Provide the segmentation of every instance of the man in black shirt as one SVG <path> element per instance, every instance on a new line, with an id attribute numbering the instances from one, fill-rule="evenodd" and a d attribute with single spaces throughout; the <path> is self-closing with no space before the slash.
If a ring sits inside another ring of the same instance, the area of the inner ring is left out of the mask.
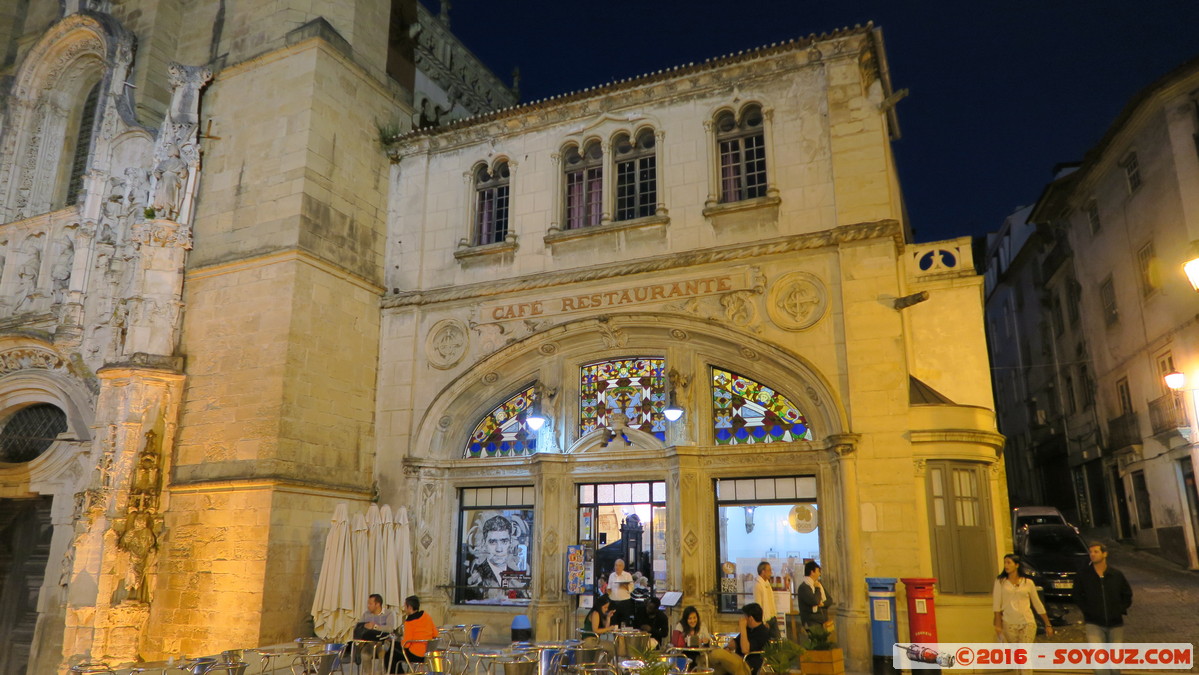
<path id="1" fill-rule="evenodd" d="M 650 634 L 651 638 L 656 641 L 659 648 L 668 643 L 670 635 L 670 628 L 668 619 L 665 613 L 660 610 L 661 603 L 659 599 L 651 595 L 646 602 L 646 609 L 640 625 L 641 630 Z"/>
<path id="2" fill-rule="evenodd" d="M 1107 564 L 1108 548 L 1101 542 L 1093 541 L 1087 546 L 1091 563 L 1078 572 L 1073 591 L 1073 599 L 1084 615 L 1085 629 L 1088 643 L 1095 644 L 1123 642 L 1124 625 L 1123 618 L 1132 603 L 1133 592 L 1123 573 Z M 1118 674 L 1118 669 L 1096 669 L 1096 673 L 1108 672 Z"/>
<path id="3" fill-rule="evenodd" d="M 750 675 L 758 671 L 762 664 L 762 652 L 769 640 L 769 629 L 763 621 L 762 608 L 758 603 L 750 603 L 742 608 L 742 616 L 739 623 L 739 636 L 732 641 L 732 647 L 736 653 L 732 653 L 725 649 L 716 649 L 709 654 L 709 661 L 717 675 Z"/>

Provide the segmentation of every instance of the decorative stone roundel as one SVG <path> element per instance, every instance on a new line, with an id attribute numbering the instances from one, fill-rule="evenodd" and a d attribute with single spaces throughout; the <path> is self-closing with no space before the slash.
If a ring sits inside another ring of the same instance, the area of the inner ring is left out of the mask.
<path id="1" fill-rule="evenodd" d="M 806 272 L 791 272 L 779 278 L 771 288 L 767 304 L 768 313 L 775 324 L 786 330 L 803 330 L 812 326 L 824 315 L 827 305 L 827 293 L 824 285 L 818 277 Z"/>
<path id="2" fill-rule="evenodd" d="M 466 327 L 459 321 L 454 319 L 445 319 L 435 324 L 428 333 L 425 346 L 426 356 L 429 362 L 434 368 L 447 369 L 459 364 L 465 354 L 469 342 L 469 338 Z"/>

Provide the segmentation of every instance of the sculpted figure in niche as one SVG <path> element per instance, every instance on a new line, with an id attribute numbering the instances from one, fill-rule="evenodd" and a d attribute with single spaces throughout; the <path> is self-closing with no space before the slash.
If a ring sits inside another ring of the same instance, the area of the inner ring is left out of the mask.
<path id="1" fill-rule="evenodd" d="M 51 267 L 51 274 L 56 302 L 62 302 L 68 289 L 72 271 L 74 255 L 74 245 L 70 237 L 64 237 L 59 245 L 58 253 Z"/>
<path id="2" fill-rule="evenodd" d="M 102 205 L 101 231 L 99 243 L 114 243 L 113 225 L 119 228 L 127 214 L 126 202 L 127 194 L 127 181 L 118 176 L 109 177 L 107 195 Z"/>
<path id="3" fill-rule="evenodd" d="M 125 599 L 140 602 L 147 602 L 149 598 L 145 583 L 146 571 L 148 559 L 156 545 L 156 536 L 151 527 L 152 524 L 150 514 L 143 511 L 131 511 L 127 516 L 119 542 L 120 547 L 129 553 L 129 562 L 124 582 Z"/>
<path id="4" fill-rule="evenodd" d="M 21 251 L 23 260 L 18 270 L 17 292 L 18 302 L 14 311 L 29 309 L 36 291 L 41 264 L 41 251 L 36 237 L 29 237 L 22 246 Z"/>
<path id="5" fill-rule="evenodd" d="M 181 201 L 182 190 L 188 174 L 188 168 L 186 164 L 180 157 L 180 149 L 175 143 L 169 143 L 166 148 L 166 155 L 154 169 L 154 177 L 157 181 L 152 205 L 157 215 L 172 219 L 177 217 Z"/>
<path id="6" fill-rule="evenodd" d="M 125 168 L 126 190 L 124 195 L 125 205 L 125 218 L 127 223 L 130 218 L 139 221 L 141 212 L 148 203 L 149 195 L 149 178 L 145 169 L 136 167 Z"/>

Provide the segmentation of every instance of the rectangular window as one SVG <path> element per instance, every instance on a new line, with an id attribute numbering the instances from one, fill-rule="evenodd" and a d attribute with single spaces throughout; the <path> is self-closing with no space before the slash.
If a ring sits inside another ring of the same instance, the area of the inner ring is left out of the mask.
<path id="1" fill-rule="evenodd" d="M 602 171 L 599 166 L 566 173 L 566 229 L 577 229 L 601 224 L 601 211 Z"/>
<path id="2" fill-rule="evenodd" d="M 1073 377 L 1067 375 L 1062 382 L 1065 390 L 1066 398 L 1067 413 L 1072 414 L 1077 413 L 1077 402 Z"/>
<path id="3" fill-rule="evenodd" d="M 718 532 L 717 576 L 719 588 L 719 612 L 737 612 L 741 606 L 753 601 L 753 580 L 757 575 L 757 565 L 763 561 L 771 563 L 773 577 L 778 577 L 778 589 L 785 591 L 788 578 L 793 587 L 803 576 L 803 564 L 809 560 L 821 561 L 816 477 L 812 476 L 757 477 L 715 480 Z"/>
<path id="4" fill-rule="evenodd" d="M 1129 154 L 1122 163 L 1124 169 L 1128 187 L 1130 194 L 1139 189 L 1142 184 L 1142 179 L 1139 168 L 1139 162 L 1135 152 Z"/>
<path id="5" fill-rule="evenodd" d="M 1105 323 L 1111 325 L 1117 322 L 1119 317 L 1113 280 L 1109 275 L 1101 284 L 1099 289 Z"/>
<path id="6" fill-rule="evenodd" d="M 617 201 L 616 220 L 627 220 L 655 215 L 656 209 L 656 200 L 655 157 L 651 155 L 619 163 L 616 168 L 617 175 L 616 194 Z"/>
<path id="7" fill-rule="evenodd" d="M 1153 243 L 1151 242 L 1141 248 L 1137 253 L 1138 271 L 1143 295 L 1147 296 L 1153 293 L 1159 286 L 1156 265 L 1156 260 Z"/>
<path id="8" fill-rule="evenodd" d="M 534 486 L 503 486 L 482 488 L 464 488 L 460 490 L 459 545 L 455 602 L 459 604 L 526 605 L 531 602 L 534 517 Z"/>
<path id="9" fill-rule="evenodd" d="M 1121 378 L 1116 384 L 1117 401 L 1122 415 L 1130 414 L 1134 411 L 1130 391 L 1129 383 L 1127 378 Z"/>
<path id="10" fill-rule="evenodd" d="M 1087 218 L 1089 225 L 1091 234 L 1093 235 L 1098 233 L 1101 228 L 1100 216 L 1096 200 L 1092 200 L 1087 204 L 1086 211 Z"/>
<path id="11" fill-rule="evenodd" d="M 477 191 L 476 234 L 476 245 L 482 245 L 503 242 L 507 236 L 508 226 L 508 194 L 509 188 L 506 184 L 484 189 Z"/>
<path id="12" fill-rule="evenodd" d="M 1087 364 L 1082 364 L 1079 369 L 1079 383 L 1081 388 L 1083 406 L 1086 408 L 1093 406 L 1095 398 L 1094 385 Z"/>
<path id="13" fill-rule="evenodd" d="M 1072 327 L 1077 327 L 1080 320 L 1080 311 L 1081 297 L 1080 288 L 1078 282 L 1072 278 L 1067 281 L 1067 300 L 1066 304 L 1069 321 Z"/>
<path id="14" fill-rule="evenodd" d="M 1061 336 L 1064 331 L 1064 320 L 1062 304 L 1057 293 L 1053 293 L 1051 301 L 1051 317 L 1054 336 Z"/>
<path id="15" fill-rule="evenodd" d="M 933 541 L 934 567 L 941 592 L 954 594 L 991 593 L 993 582 L 993 534 L 989 514 L 988 483 L 984 467 L 974 463 L 946 461 L 929 461 L 927 471 L 927 486 L 930 511 L 929 515 Z"/>
<path id="16" fill-rule="evenodd" d="M 1135 471 L 1131 475 L 1138 528 L 1142 530 L 1153 528 L 1153 522 L 1150 496 L 1143 471 Z"/>
<path id="17" fill-rule="evenodd" d="M 641 482 L 586 484 L 578 484 L 578 542 L 594 549 L 594 584 L 596 593 L 605 593 L 605 585 L 617 559 L 625 559 L 628 573 L 644 577 L 650 589 L 666 583 L 667 549 L 666 485 L 664 481 L 645 481 Z"/>
<path id="18" fill-rule="evenodd" d="M 1157 360 L 1158 378 L 1158 382 L 1163 394 L 1168 394 L 1171 390 L 1165 385 L 1165 376 L 1177 370 L 1174 363 L 1172 353 L 1168 351 L 1158 355 Z"/>

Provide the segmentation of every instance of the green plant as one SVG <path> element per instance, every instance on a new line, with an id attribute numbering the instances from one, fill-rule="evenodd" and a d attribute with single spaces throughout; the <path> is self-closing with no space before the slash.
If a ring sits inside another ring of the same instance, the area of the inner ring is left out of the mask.
<path id="1" fill-rule="evenodd" d="M 380 143 L 385 147 L 391 145 L 405 130 L 399 121 L 395 122 L 383 123 L 376 120 L 376 125 L 379 135 Z"/>
<path id="2" fill-rule="evenodd" d="M 807 628 L 807 637 L 804 642 L 803 649 L 811 651 L 821 651 L 830 650 L 836 648 L 837 644 L 832 638 L 831 631 L 819 625 L 812 625 Z"/>
<path id="3" fill-rule="evenodd" d="M 154 219 L 156 215 L 156 210 L 152 207 L 146 207 L 143 213 L 146 219 Z"/>
<path id="4" fill-rule="evenodd" d="M 648 648 L 640 650 L 632 650 L 632 656 L 646 665 L 637 672 L 641 675 L 669 675 L 674 664 L 666 655 L 654 649 Z"/>
<path id="5" fill-rule="evenodd" d="M 798 667 L 799 659 L 805 649 L 795 642 L 787 639 L 769 641 L 763 651 L 763 660 L 770 665 L 775 673 L 785 673 Z"/>

